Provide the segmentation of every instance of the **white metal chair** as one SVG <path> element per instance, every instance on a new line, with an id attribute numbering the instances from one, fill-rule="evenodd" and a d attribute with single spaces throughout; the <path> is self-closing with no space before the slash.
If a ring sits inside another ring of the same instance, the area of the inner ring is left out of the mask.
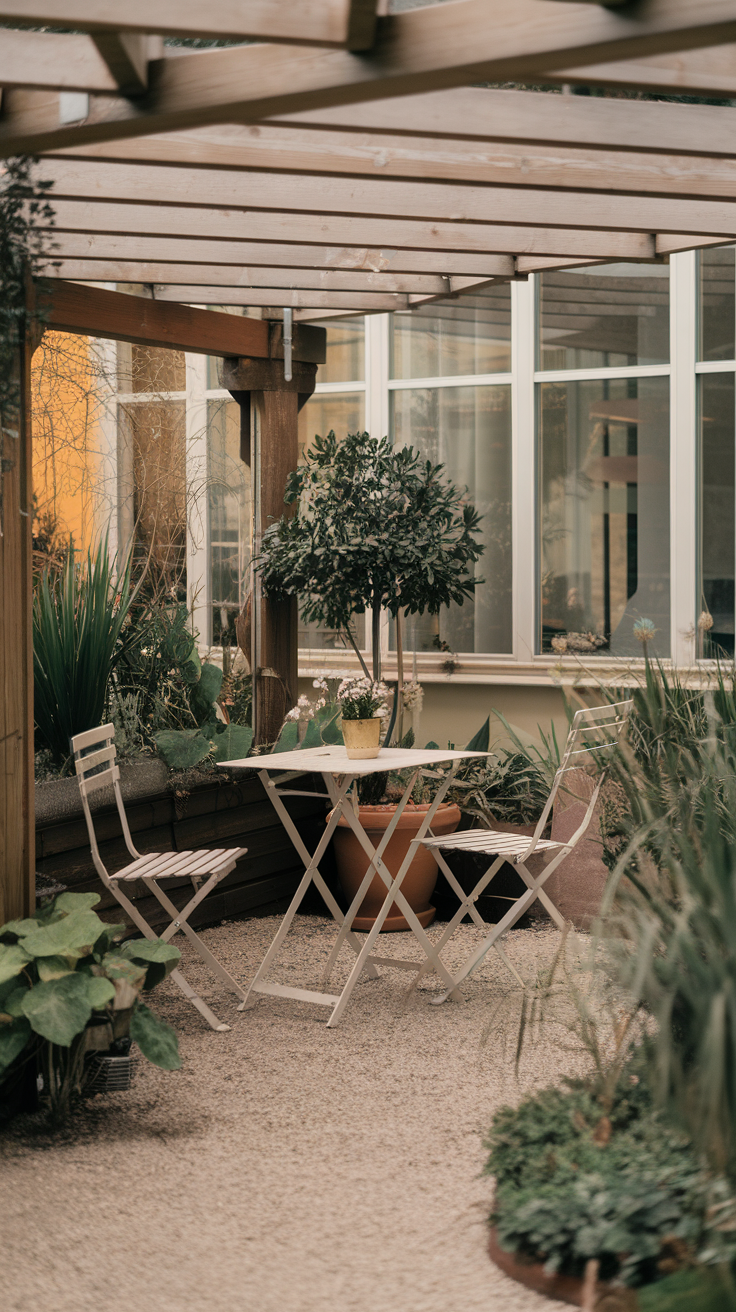
<path id="1" fill-rule="evenodd" d="M 109 724 L 73 736 L 71 745 L 94 864 L 100 878 L 145 937 L 170 941 L 179 930 L 184 932 L 205 964 L 242 1002 L 247 995 L 209 950 L 188 923 L 193 911 L 234 867 L 237 861 L 248 850 L 243 848 L 140 854 L 133 844 L 121 794 L 119 767 L 116 762 L 113 724 Z M 113 874 L 108 872 L 100 856 L 88 799 L 92 791 L 112 786 L 126 846 L 133 861 Z M 172 918 L 168 927 L 158 936 L 123 889 L 139 880 L 152 893 Z M 232 1028 L 220 1021 L 177 969 L 169 976 L 215 1031 L 225 1032 Z M 179 911 L 159 885 L 159 881 L 178 880 L 190 878 L 195 892 L 183 909 Z"/>
<path id="2" fill-rule="evenodd" d="M 527 887 L 513 902 L 506 913 L 468 958 L 454 981 L 456 988 L 476 967 L 493 947 L 520 984 L 524 983 L 501 949 L 499 941 L 538 898 L 560 930 L 565 928 L 565 921 L 544 889 L 544 884 L 581 840 L 590 824 L 606 773 L 602 771 L 592 792 L 582 822 L 566 843 L 542 838 L 556 796 L 566 773 L 582 764 L 580 758 L 609 754 L 615 749 L 634 703 L 626 701 L 599 707 L 582 709 L 575 713 L 562 758 L 555 775 L 551 790 L 532 837 L 475 829 L 440 838 L 432 837 L 422 839 L 423 845 L 432 849 L 439 865 L 460 902 L 460 906 L 448 924 L 435 948 L 439 953 L 467 913 L 482 930 L 490 928 L 480 915 L 475 903 L 507 860 L 515 866 Z M 470 893 L 464 892 L 442 853 L 450 849 L 489 855 L 494 859 Z M 526 865 L 533 854 L 553 852 L 554 856 L 537 876 Z M 446 1001 L 452 991 L 448 990 L 433 1001 L 439 1003 Z M 427 962 L 417 976 L 414 985 L 430 968 Z"/>

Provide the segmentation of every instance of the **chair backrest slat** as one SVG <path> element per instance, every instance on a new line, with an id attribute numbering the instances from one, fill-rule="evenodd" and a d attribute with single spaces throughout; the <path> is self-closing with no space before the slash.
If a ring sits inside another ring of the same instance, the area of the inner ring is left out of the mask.
<path id="1" fill-rule="evenodd" d="M 555 775 L 551 789 L 525 857 L 533 851 L 547 824 L 557 792 L 567 771 L 580 768 L 580 764 L 575 758 L 583 756 L 591 757 L 596 753 L 612 752 L 617 746 L 633 705 L 633 701 L 627 701 L 589 708 L 583 708 L 575 713 L 561 760 Z M 590 736 L 603 733 L 607 735 L 603 742 L 590 741 Z M 602 782 L 602 777 L 595 791 L 596 798 Z"/>
<path id="2" fill-rule="evenodd" d="M 100 856 L 88 796 L 93 791 L 112 786 L 127 849 L 135 860 L 140 856 L 133 844 L 125 811 L 120 786 L 120 770 L 117 764 L 113 724 L 107 724 L 71 737 L 71 747 L 95 868 L 105 884 L 109 884 L 109 876 Z"/>

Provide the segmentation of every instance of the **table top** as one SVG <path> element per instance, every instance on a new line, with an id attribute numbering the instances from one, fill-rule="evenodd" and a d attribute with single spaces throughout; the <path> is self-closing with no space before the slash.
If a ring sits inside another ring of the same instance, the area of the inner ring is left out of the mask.
<path id="1" fill-rule="evenodd" d="M 446 749 L 418 749 L 382 748 L 377 758 L 361 759 L 350 759 L 344 746 L 321 746 L 315 748 L 280 752 L 217 763 L 224 769 L 246 769 L 256 771 L 306 771 L 325 774 L 363 776 L 390 771 L 420 768 L 468 758 L 490 756 L 488 752 Z"/>

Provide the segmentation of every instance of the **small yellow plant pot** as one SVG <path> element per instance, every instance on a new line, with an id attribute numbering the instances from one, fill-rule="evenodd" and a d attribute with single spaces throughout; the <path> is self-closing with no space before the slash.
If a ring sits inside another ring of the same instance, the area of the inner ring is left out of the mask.
<path id="1" fill-rule="evenodd" d="M 347 754 L 350 759 L 366 759 L 378 757 L 380 750 L 380 738 L 382 722 L 377 716 L 368 719 L 350 720 L 342 719 L 342 731 Z"/>

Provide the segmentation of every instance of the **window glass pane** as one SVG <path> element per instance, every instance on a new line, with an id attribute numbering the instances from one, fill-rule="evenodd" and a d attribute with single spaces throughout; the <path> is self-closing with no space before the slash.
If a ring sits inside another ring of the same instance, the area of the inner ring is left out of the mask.
<path id="1" fill-rule="evenodd" d="M 714 621 L 712 630 L 703 633 L 699 654 L 711 657 L 723 652 L 734 655 L 734 557 L 736 546 L 734 539 L 735 502 L 734 497 L 734 374 L 702 374 L 699 379 L 701 450 L 701 577 L 702 599 L 697 610 L 707 609 Z"/>
<path id="2" fill-rule="evenodd" d="M 734 293 L 735 247 L 701 251 L 699 257 L 699 359 L 703 361 L 733 359 L 735 352 L 736 305 Z"/>
<path id="3" fill-rule="evenodd" d="M 324 436 L 333 429 L 339 438 L 351 433 L 363 431 L 365 422 L 365 407 L 364 392 L 348 394 L 318 394 L 313 396 L 302 409 L 299 416 L 299 438 L 300 456 L 312 444 L 315 435 Z M 336 631 L 325 629 L 315 623 L 306 623 L 300 616 L 299 647 L 318 649 L 344 649 L 343 639 Z M 353 633 L 360 648 L 364 651 L 366 642 L 365 616 L 356 616 L 353 625 Z"/>
<path id="4" fill-rule="evenodd" d="M 185 352 L 120 342 L 117 349 L 118 369 L 118 384 L 120 391 L 130 393 L 144 393 L 153 394 L 184 391 L 186 386 Z"/>
<path id="5" fill-rule="evenodd" d="M 438 638 L 456 652 L 506 653 L 512 650 L 511 587 L 511 445 L 510 390 L 509 385 L 401 390 L 392 392 L 392 431 L 395 444 L 412 446 L 434 462 L 446 465 L 446 475 L 461 487 L 467 487 L 470 498 L 483 517 L 481 527 L 485 551 L 476 566 L 476 576 L 483 579 L 473 600 L 467 600 L 462 607 L 453 605 L 438 616 L 408 617 L 403 641 L 407 649 L 429 650 Z M 391 623 L 391 644 L 396 643 Z"/>
<path id="6" fill-rule="evenodd" d="M 240 406 L 233 400 L 209 400 L 207 406 L 208 430 L 207 450 L 208 454 L 207 484 L 209 535 L 210 587 L 212 622 L 211 643 L 220 646 L 224 640 L 236 646 L 235 621 L 248 592 L 251 551 L 252 509 L 250 469 L 240 458 Z"/>
<path id="7" fill-rule="evenodd" d="M 568 369 L 630 366 L 666 363 L 669 359 L 669 270 L 667 266 L 623 263 L 617 263 L 571 272 L 551 272 L 540 276 L 540 369 Z"/>
<path id="8" fill-rule="evenodd" d="M 510 326 L 510 286 L 501 284 L 474 296 L 464 296 L 458 300 L 434 303 L 414 310 L 411 314 L 397 313 L 391 315 L 390 377 L 395 378 L 423 378 L 504 372 L 511 369 Z"/>
<path id="9" fill-rule="evenodd" d="M 136 558 L 142 561 L 150 557 L 150 577 L 153 588 L 164 590 L 171 599 L 183 600 L 186 595 L 186 514 L 185 401 L 166 400 L 129 403 L 118 407 L 118 465 L 120 508 L 119 532 L 122 541 L 134 540 Z"/>
<path id="10" fill-rule="evenodd" d="M 300 454 L 312 443 L 315 435 L 325 436 L 333 429 L 338 439 L 350 433 L 363 431 L 365 422 L 365 409 L 364 392 L 348 394 L 318 394 L 313 396 L 300 411 L 298 425 Z"/>
<path id="11" fill-rule="evenodd" d="M 362 381 L 365 377 L 365 329 L 363 317 L 339 322 L 327 321 L 318 325 L 326 328 L 327 337 L 326 362 L 318 367 L 316 383 Z"/>
<path id="12" fill-rule="evenodd" d="M 598 651 L 616 656 L 642 656 L 642 647 L 632 632 L 637 619 L 649 618 L 657 631 L 649 653 L 665 657 L 669 652 L 669 380 L 657 378 L 543 384 L 541 388 L 541 529 L 542 651 Z"/>

